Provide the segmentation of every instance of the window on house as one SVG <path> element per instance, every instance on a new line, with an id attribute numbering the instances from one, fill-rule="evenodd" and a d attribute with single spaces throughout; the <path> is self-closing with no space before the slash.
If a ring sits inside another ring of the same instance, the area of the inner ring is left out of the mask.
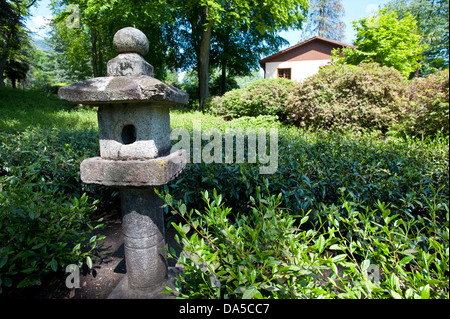
<path id="1" fill-rule="evenodd" d="M 284 78 L 291 79 L 291 68 L 282 68 L 284 69 L 279 68 L 278 70 L 277 68 L 278 74 L 278 78 Z"/>

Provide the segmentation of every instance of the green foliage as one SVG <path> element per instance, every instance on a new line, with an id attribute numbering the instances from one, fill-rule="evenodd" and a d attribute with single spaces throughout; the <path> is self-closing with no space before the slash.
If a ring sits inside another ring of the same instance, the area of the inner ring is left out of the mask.
<path id="1" fill-rule="evenodd" d="M 340 205 L 323 206 L 319 213 L 324 218 L 307 225 L 309 217 L 303 210 L 299 216 L 293 216 L 280 207 L 282 194 L 262 197 L 257 187 L 257 198 L 250 197 L 250 206 L 245 213 L 237 215 L 235 219 L 229 218 L 232 209 L 225 206 L 220 195 L 214 190 L 212 199 L 207 191 L 202 192 L 205 205 L 202 211 L 187 208 L 185 204 L 175 202 L 169 194 L 160 195 L 173 213 L 179 215 L 183 222 L 172 224 L 178 232 L 177 241 L 183 249 L 179 262 L 185 268 L 176 281 L 176 291 L 166 286 L 166 292 L 176 292 L 179 298 L 231 298 L 235 299 L 290 298 L 403 298 L 410 299 L 449 298 L 448 271 L 449 252 L 448 247 L 448 229 L 449 217 L 448 204 L 437 200 L 437 192 L 433 200 L 427 203 L 425 217 L 410 215 L 408 219 L 403 219 L 391 213 L 390 204 L 378 201 L 372 207 L 341 198 Z M 170 248 L 169 255 L 173 258 L 178 258 L 174 250 Z M 436 219 L 438 211 L 442 217 L 445 213 L 444 219 Z"/>
<path id="2" fill-rule="evenodd" d="M 329 279 L 335 289 L 341 292 L 336 297 L 347 298 L 444 299 L 449 299 L 448 265 L 449 257 L 448 243 L 449 233 L 449 221 L 448 194 L 439 194 L 443 189 L 433 190 L 434 196 L 430 201 L 426 201 L 422 214 L 415 215 L 409 214 L 408 209 L 402 212 L 407 215 L 397 214 L 397 207 L 388 203 L 378 201 L 372 206 L 365 206 L 354 202 L 350 199 L 342 200 L 342 207 L 334 206 L 328 207 L 321 212 L 329 225 L 328 232 L 331 236 L 329 249 L 339 254 L 326 260 L 327 264 L 333 269 L 333 274 Z M 339 265 L 345 269 L 340 277 L 336 270 Z"/>
<path id="3" fill-rule="evenodd" d="M 419 74 L 424 75 L 436 72 L 436 69 L 441 70 L 448 69 L 449 65 L 449 0 L 391 0 L 384 6 L 389 10 L 396 11 L 400 19 L 405 15 L 409 13 L 415 17 L 418 27 L 420 31 L 421 43 L 427 46 L 423 53 L 424 61 Z"/>
<path id="4" fill-rule="evenodd" d="M 90 191 L 80 180 L 79 166 L 82 159 L 98 154 L 98 131 L 92 128 L 96 114 L 90 110 L 72 110 L 70 106 L 54 98 L 33 92 L 22 91 L 6 88 L 0 88 L 0 112 L 2 120 L 0 124 L 0 290 L 4 287 L 22 287 L 40 284 L 43 276 L 53 271 L 63 271 L 65 266 L 71 263 L 78 264 L 84 261 L 89 262 L 94 250 L 102 238 L 89 235 L 92 230 L 103 225 L 91 220 L 89 214 L 95 210 L 103 194 L 97 190 L 97 198 L 85 195 Z"/>
<path id="5" fill-rule="evenodd" d="M 405 107 L 402 99 L 405 91 L 405 81 L 400 73 L 392 68 L 373 63 L 364 63 L 356 66 L 345 64 L 335 64 L 323 69 L 318 73 L 294 88 L 285 103 L 289 122 L 302 127 L 321 128 L 329 130 L 341 130 L 351 127 L 355 129 L 371 128 L 381 130 L 385 132 L 393 125 L 398 123 Z"/>
<path id="6" fill-rule="evenodd" d="M 188 252 L 181 258 L 186 270 L 177 286 L 181 297 L 289 298 L 448 298 L 448 200 L 449 188 L 448 135 L 441 134 L 422 138 L 381 134 L 378 130 L 339 131 L 311 130 L 284 126 L 271 115 L 234 119 L 230 121 L 198 112 L 190 113 L 173 110 L 171 114 L 171 126 L 191 129 L 193 121 L 201 121 L 202 128 L 216 128 L 223 132 L 229 127 L 242 129 L 273 126 L 278 127 L 278 172 L 263 178 L 259 173 L 259 164 L 189 164 L 180 176 L 166 186 L 166 209 L 177 213 L 167 221 L 173 222 L 179 233 L 178 239 Z M 0 88 L 2 120 L 0 127 L 0 248 L 0 274 L 3 287 L 38 283 L 43 274 L 67 264 L 81 262 L 89 257 L 99 239 L 88 235 L 85 225 L 90 224 L 88 215 L 96 206 L 95 199 L 106 200 L 109 194 L 80 183 L 79 166 L 82 159 L 98 155 L 98 136 L 95 112 L 89 109 L 72 109 L 49 97 L 47 105 L 43 96 L 29 91 L 14 97 L 16 90 Z M 367 272 L 373 265 L 381 269 L 379 281 L 369 280 Z"/>
<path id="7" fill-rule="evenodd" d="M 409 100 L 409 107 L 405 111 L 405 118 L 402 122 L 401 129 L 411 135 L 419 136 L 435 134 L 437 132 L 449 133 L 449 69 L 424 78 L 415 78 L 411 83 L 406 94 Z"/>
<path id="8" fill-rule="evenodd" d="M 33 129 L 14 135 L 1 133 L 2 141 L 0 145 L 0 239 L 1 244 L 0 257 L 2 264 L 0 268 L 0 279 L 4 286 L 24 287 L 24 286 L 40 284 L 42 276 L 51 271 L 61 270 L 70 263 L 80 263 L 90 257 L 94 248 L 102 238 L 93 237 L 87 242 L 90 231 L 103 225 L 92 226 L 88 214 L 93 212 L 98 201 L 89 199 L 84 190 L 80 187 L 79 172 L 79 163 L 93 148 L 91 135 L 95 138 L 91 131 L 80 135 L 73 131 Z"/>
<path id="9" fill-rule="evenodd" d="M 10 68 L 9 72 L 14 85 L 14 78 L 20 78 L 25 75 L 23 65 L 28 65 L 30 58 L 29 56 L 30 42 L 29 30 L 25 27 L 24 22 L 30 14 L 30 9 L 36 2 L 36 0 L 8 1 L 1 1 L 0 30 L 0 37 L 2 45 L 0 47 L 0 86 L 4 86 L 4 73 L 8 70 L 5 68 L 8 60 L 15 61 L 19 64 L 19 69 L 17 66 L 13 67 L 14 71 Z M 17 68 L 21 76 L 17 77 Z"/>
<path id="10" fill-rule="evenodd" d="M 386 137 L 377 132 L 364 131 L 360 132 L 339 132 L 313 131 L 291 127 L 284 127 L 279 123 L 274 122 L 270 124 L 278 128 L 278 169 L 275 174 L 264 176 L 270 184 L 271 193 L 283 193 L 283 206 L 297 214 L 302 210 L 318 209 L 322 203 L 329 205 L 337 203 L 343 187 L 354 195 L 356 199 L 372 205 L 378 200 L 386 202 L 403 208 L 409 206 L 413 213 L 419 212 L 426 204 L 424 198 L 430 200 L 433 196 L 432 188 L 438 189 L 443 184 L 448 191 L 448 136 L 429 137 L 422 141 L 415 138 Z M 243 210 L 250 204 L 249 200 L 250 196 L 256 198 L 256 186 L 265 189 L 262 177 L 259 173 L 260 163 L 207 164 L 203 163 L 196 164 L 188 163 L 183 173 L 167 186 L 171 193 L 190 207 L 200 210 L 203 202 L 197 196 L 202 191 L 215 188 L 223 197 L 225 204 L 236 212 Z M 224 134 L 227 127 L 249 129 L 255 124 L 264 128 L 264 122 L 254 123 L 244 118 L 227 121 L 199 114 L 172 114 L 172 126 L 189 128 L 193 120 L 202 120 L 202 128 L 217 128 Z"/>
<path id="11" fill-rule="evenodd" d="M 403 19 L 399 20 L 395 11 L 389 12 L 385 9 L 378 12 L 377 17 L 370 17 L 362 19 L 353 23 L 357 33 L 357 37 L 354 44 L 358 48 L 344 48 L 342 51 L 343 59 L 334 53 L 335 58 L 342 63 L 347 63 L 356 65 L 365 62 L 376 62 L 386 66 L 391 66 L 398 70 L 407 78 L 420 66 L 419 62 L 422 58 L 421 54 L 425 47 L 420 44 L 420 35 L 417 27 L 417 23 L 413 16 L 409 13 L 405 14 Z"/>
<path id="12" fill-rule="evenodd" d="M 377 63 L 363 63 L 356 65 L 334 63 L 301 83 L 297 83 L 286 79 L 266 79 L 253 82 L 245 88 L 227 92 L 224 96 L 212 98 L 207 105 L 210 113 L 235 118 L 243 117 L 242 122 L 256 116 L 263 115 L 276 116 L 282 122 L 310 129 L 322 129 L 330 131 L 343 131 L 349 129 L 359 131 L 367 129 L 395 133 L 402 132 L 409 135 L 428 136 L 441 132 L 448 135 L 448 70 L 442 71 L 438 74 L 424 78 L 405 79 L 400 72 L 391 67 L 383 66 Z"/>
<path id="13" fill-rule="evenodd" d="M 244 88 L 228 92 L 221 97 L 217 97 L 212 100 L 209 107 L 214 114 L 228 115 L 234 118 L 244 116 L 251 116 L 266 115 L 279 116 L 281 119 L 285 117 L 284 103 L 289 93 L 295 86 L 295 82 L 282 78 L 278 79 L 264 79 L 253 82 Z"/>
<path id="14" fill-rule="evenodd" d="M 448 298 L 448 136 L 439 136 L 422 140 L 414 138 L 383 137 L 379 132 L 342 132 L 310 131 L 279 125 L 279 153 L 278 172 L 263 178 L 258 174 L 258 166 L 251 164 L 212 165 L 200 164 L 188 164 L 184 173 L 168 185 L 163 196 L 169 210 L 178 217 L 169 218 L 178 232 L 178 242 L 185 249 L 179 262 L 186 268 L 176 285 L 180 298 Z M 213 127 L 223 130 L 238 124 L 244 129 L 253 126 L 245 118 L 239 123 L 203 116 L 202 127 Z M 172 114 L 174 124 L 182 122 L 184 127 L 188 127 L 188 115 Z M 191 114 L 193 120 L 199 120 L 200 114 Z M 174 257 L 174 250 L 168 253 Z M 377 268 L 379 273 L 371 274 Z"/>
<path id="15" fill-rule="evenodd" d="M 304 249 L 313 239 L 312 232 L 300 232 L 294 225 L 295 219 L 287 211 L 277 208 L 281 203 L 281 195 L 262 198 L 257 190 L 257 199 L 251 198 L 252 208 L 248 214 L 242 215 L 233 223 L 229 217 L 231 209 L 224 206 L 221 196 L 214 190 L 212 199 L 207 191 L 202 193 L 206 204 L 202 212 L 192 210 L 188 211 L 185 205 L 173 203 L 169 194 L 164 197 L 166 204 L 170 205 L 174 214 L 179 214 L 186 223 L 173 224 L 180 236 L 176 236 L 177 241 L 184 249 L 179 263 L 186 268 L 176 283 L 180 298 L 234 298 L 238 299 L 267 298 L 301 298 L 319 296 L 319 292 L 310 290 L 308 286 L 319 276 L 315 274 L 320 268 L 309 262 L 308 249 Z M 305 223 L 308 218 L 304 216 L 301 223 Z M 172 257 L 176 258 L 175 252 L 170 250 Z"/>

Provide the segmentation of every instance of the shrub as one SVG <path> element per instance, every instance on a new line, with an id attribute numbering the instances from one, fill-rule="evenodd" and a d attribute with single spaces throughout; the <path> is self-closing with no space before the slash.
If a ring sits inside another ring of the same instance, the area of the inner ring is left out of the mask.
<path id="1" fill-rule="evenodd" d="M 409 86 L 406 93 L 409 101 L 409 106 L 405 111 L 405 118 L 400 127 L 406 132 L 411 135 L 419 136 L 424 135 L 432 135 L 440 131 L 445 134 L 449 134 L 449 72 L 448 69 L 424 78 L 415 78 Z"/>
<path id="2" fill-rule="evenodd" d="M 258 186 L 264 191 L 263 176 L 268 181 L 270 190 L 274 193 L 283 193 L 283 206 L 295 214 L 302 209 L 315 211 L 323 204 L 337 204 L 342 188 L 352 194 L 355 202 L 361 201 L 371 205 L 378 200 L 392 203 L 401 209 L 408 207 L 412 214 L 419 212 L 426 203 L 425 198 L 429 200 L 433 197 L 432 187 L 436 189 L 443 185 L 448 193 L 448 138 L 444 137 L 422 141 L 412 138 L 405 140 L 394 137 L 385 138 L 376 133 L 356 133 L 314 132 L 293 128 L 279 128 L 278 153 L 278 171 L 271 175 L 259 175 L 260 163 L 207 164 L 203 163 L 188 163 L 183 173 L 167 186 L 171 193 L 176 195 L 192 208 L 201 209 L 202 202 L 198 195 L 202 191 L 215 188 L 222 195 L 227 206 L 235 212 L 245 210 L 250 196 L 256 198 L 255 191 Z"/>
<path id="3" fill-rule="evenodd" d="M 243 89 L 238 89 L 227 92 L 223 96 L 212 99 L 209 107 L 214 114 L 227 115 L 233 117 L 267 115 L 277 116 L 281 119 L 285 118 L 284 102 L 289 92 L 295 86 L 295 82 L 285 79 L 264 79 L 253 82 Z"/>
<path id="4" fill-rule="evenodd" d="M 357 66 L 342 64 L 337 64 L 321 69 L 318 74 L 310 77 L 294 88 L 285 103 L 289 122 L 302 127 L 321 128 L 329 130 L 341 130 L 350 127 L 356 129 L 368 128 L 386 131 L 393 125 L 399 122 L 401 113 L 404 109 L 403 95 L 405 90 L 404 79 L 401 73 L 392 68 L 373 63 L 364 63 Z"/>
<path id="5" fill-rule="evenodd" d="M 69 264 L 79 264 L 86 262 L 90 267 L 92 251 L 103 238 L 87 237 L 93 228 L 100 228 L 103 224 L 91 225 L 89 214 L 93 212 L 98 201 L 86 196 L 86 187 L 81 184 L 79 176 L 79 165 L 82 159 L 97 151 L 97 130 L 72 130 L 71 129 L 31 129 L 15 134 L 0 133 L 0 274 L 0 293 L 3 287 L 21 287 L 40 284 L 43 276 L 52 271 L 60 270 Z"/>
<path id="6" fill-rule="evenodd" d="M 234 221 L 229 218 L 231 209 L 225 206 L 220 195 L 214 190 L 211 199 L 208 192 L 203 192 L 204 208 L 200 211 L 187 208 L 185 204 L 176 201 L 168 194 L 160 195 L 175 214 L 180 216 L 184 222 L 172 224 L 178 232 L 176 239 L 182 249 L 180 263 L 185 269 L 175 281 L 175 291 L 168 287 L 166 292 L 176 292 L 179 298 L 223 298 L 227 299 L 296 298 L 387 298 L 424 299 L 435 298 L 448 299 L 449 293 L 448 273 L 449 267 L 448 231 L 449 219 L 448 204 L 435 199 L 442 197 L 437 195 L 425 207 L 427 217 L 411 216 L 404 220 L 390 210 L 390 204 L 378 201 L 373 205 L 363 205 L 341 198 L 339 205 L 323 206 L 320 213 L 324 218 L 307 226 L 308 216 L 304 210 L 297 216 L 293 216 L 280 207 L 282 194 L 262 196 L 257 187 L 256 198 L 250 197 L 250 203 L 246 213 L 238 215 Z M 168 253 L 172 258 L 179 259 L 172 247 Z M 441 210 L 445 214 L 436 214 Z M 446 215 L 441 219 L 436 216 Z"/>
<path id="7" fill-rule="evenodd" d="M 315 278 L 319 277 L 315 267 L 318 263 L 310 263 L 309 253 L 318 248 L 312 245 L 316 232 L 298 232 L 294 224 L 295 218 L 286 211 L 278 208 L 281 203 L 281 195 L 262 198 L 258 190 L 256 199 L 251 198 L 252 208 L 247 214 L 241 214 L 234 224 L 229 217 L 231 209 L 225 206 L 220 195 L 214 190 L 211 199 L 208 192 L 201 192 L 206 203 L 203 212 L 188 210 L 184 204 L 172 202 L 171 195 L 161 195 L 174 214 L 178 214 L 184 219 L 184 223 L 172 224 L 178 232 L 176 240 L 184 249 L 180 257 L 180 264 L 185 268 L 175 283 L 179 298 L 251 299 L 256 298 L 301 298 L 318 296 L 325 291 L 309 289 Z M 173 258 L 177 258 L 173 248 L 168 253 Z M 305 223 L 308 217 L 303 217 L 300 223 Z M 167 286 L 168 292 L 173 291 Z M 302 285 L 304 289 L 299 289 Z"/>

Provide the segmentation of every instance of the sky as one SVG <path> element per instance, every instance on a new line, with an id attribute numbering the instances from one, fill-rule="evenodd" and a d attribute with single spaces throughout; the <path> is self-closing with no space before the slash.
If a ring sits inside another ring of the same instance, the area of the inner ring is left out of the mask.
<path id="1" fill-rule="evenodd" d="M 390 0 L 342 0 L 345 11 L 345 15 L 343 19 L 346 25 L 346 38 L 343 42 L 351 45 L 355 37 L 355 32 L 353 29 L 351 22 L 370 15 Z M 26 24 L 29 29 L 34 32 L 35 36 L 41 38 L 45 36 L 48 21 L 51 17 L 51 12 L 48 6 L 50 0 L 40 0 L 37 5 L 34 6 L 31 11 L 32 15 L 28 20 Z M 301 31 L 297 30 L 279 33 L 290 42 L 290 46 L 294 45 L 300 41 L 301 37 Z"/>

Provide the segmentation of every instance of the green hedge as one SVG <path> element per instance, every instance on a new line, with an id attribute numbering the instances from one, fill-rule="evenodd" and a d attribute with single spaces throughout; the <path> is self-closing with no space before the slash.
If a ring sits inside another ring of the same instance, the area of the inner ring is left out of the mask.
<path id="1" fill-rule="evenodd" d="M 449 134 L 449 71 L 445 70 L 425 78 L 416 78 L 410 83 L 407 89 L 408 106 L 405 111 L 404 118 L 401 124 L 401 129 L 411 135 L 421 136 L 422 135 L 432 135 L 439 131 L 445 134 Z"/>
<path id="2" fill-rule="evenodd" d="M 243 89 L 237 89 L 227 92 L 221 97 L 212 98 L 209 107 L 213 113 L 221 115 L 228 115 L 234 118 L 244 116 L 249 116 L 268 115 L 277 116 L 281 119 L 285 117 L 284 102 L 296 83 L 286 79 L 264 79 L 253 82 Z"/>
<path id="3" fill-rule="evenodd" d="M 331 131 L 348 129 L 359 130 L 369 129 L 381 130 L 384 134 L 388 131 L 396 132 L 401 131 L 415 136 L 431 135 L 441 132 L 448 135 L 449 105 L 449 72 L 446 70 L 426 78 L 418 78 L 411 81 L 405 79 L 400 72 L 392 68 L 374 63 L 363 63 L 359 65 L 335 64 L 322 69 L 316 74 L 299 83 L 284 79 L 266 79 L 254 82 L 246 88 L 230 91 L 223 96 L 212 98 L 208 106 L 214 114 L 227 115 L 233 118 L 248 116 L 270 115 L 278 117 L 282 122 L 312 129 L 323 129 Z"/>
<path id="4" fill-rule="evenodd" d="M 289 122 L 299 126 L 306 127 L 321 128 L 329 130 L 341 130 L 350 127 L 354 129 L 371 128 L 385 132 L 393 125 L 399 123 L 400 116 L 405 108 L 403 98 L 406 86 L 402 74 L 393 68 L 380 66 L 374 63 L 369 64 L 361 64 L 357 66 L 349 65 L 333 65 L 323 69 L 315 75 L 307 79 L 293 90 L 285 102 L 286 110 L 290 115 Z"/>

